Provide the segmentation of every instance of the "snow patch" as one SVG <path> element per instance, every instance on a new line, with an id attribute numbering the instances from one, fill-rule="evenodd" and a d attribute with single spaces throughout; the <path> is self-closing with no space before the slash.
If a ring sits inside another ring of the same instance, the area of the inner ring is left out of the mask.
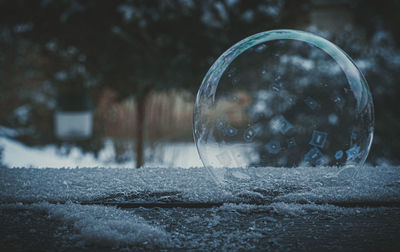
<path id="1" fill-rule="evenodd" d="M 15 130 L 0 126 L 0 146 L 2 146 L 3 151 L 1 163 L 8 167 L 62 168 L 65 167 L 73 168 L 84 167 L 96 167 L 119 168 L 135 167 L 135 160 L 129 157 L 126 162 L 120 163 L 115 161 L 116 153 L 112 139 L 107 138 L 104 142 L 104 148 L 99 152 L 97 159 L 93 153 L 84 153 L 77 147 L 73 147 L 68 154 L 63 154 L 63 147 L 59 148 L 54 145 L 49 145 L 42 147 L 30 147 L 9 138 L 19 135 Z M 183 168 L 198 167 L 203 165 L 198 155 L 196 147 L 193 143 L 168 143 L 164 144 L 159 144 L 152 150 L 146 150 L 146 155 L 149 156 L 151 151 L 152 160 L 145 163 L 145 167 L 171 167 L 171 166 Z"/>

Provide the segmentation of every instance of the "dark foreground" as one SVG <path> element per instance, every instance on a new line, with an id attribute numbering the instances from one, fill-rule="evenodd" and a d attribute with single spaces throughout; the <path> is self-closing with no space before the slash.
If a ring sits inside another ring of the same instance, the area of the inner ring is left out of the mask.
<path id="1" fill-rule="evenodd" d="M 99 251 L 162 250 L 167 251 L 186 250 L 219 251 L 252 250 L 295 251 L 400 251 L 400 177 L 399 167 L 371 167 L 365 169 L 351 184 L 308 176 L 307 180 L 292 171 L 285 173 L 284 179 L 270 171 L 268 176 L 251 177 L 256 173 L 240 170 L 250 176 L 236 174 L 239 179 L 224 187 L 232 190 L 222 193 L 220 188 L 214 188 L 202 169 L 151 169 L 146 172 L 126 169 L 74 169 L 70 170 L 0 169 L 0 237 L 1 251 Z"/>
<path id="2" fill-rule="evenodd" d="M 117 247 L 113 249 L 123 251 L 127 249 L 139 250 L 158 249 L 174 250 L 180 248 L 191 250 L 234 250 L 238 249 L 253 250 L 261 250 L 268 249 L 280 251 L 400 251 L 400 208 L 382 208 L 363 210 L 355 210 L 356 214 L 351 216 L 341 216 L 313 211 L 300 215 L 284 215 L 264 212 L 258 210 L 246 211 L 216 208 L 206 209 L 162 209 L 158 208 L 150 209 L 139 208 L 131 210 L 132 214 L 141 216 L 151 224 L 160 225 L 171 235 L 169 245 L 162 246 L 146 243 Z M 49 218 L 47 213 L 42 211 L 16 210 L 11 207 L 0 210 L 1 216 L 0 241 L 2 245 L 2 251 L 82 251 L 101 250 L 106 251 L 114 248 L 94 241 L 90 243 L 80 245 L 73 237 L 74 230 L 73 223 L 66 223 L 61 220 L 54 220 Z"/>

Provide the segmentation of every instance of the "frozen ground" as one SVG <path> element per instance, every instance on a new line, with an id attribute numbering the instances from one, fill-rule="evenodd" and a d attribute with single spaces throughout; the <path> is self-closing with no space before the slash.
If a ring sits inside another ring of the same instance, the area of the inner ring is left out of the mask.
<path id="1" fill-rule="evenodd" d="M 75 251 L 98 250 L 174 250 L 181 248 L 188 250 L 255 250 L 270 249 L 278 251 L 318 251 L 323 250 L 380 251 L 398 251 L 400 232 L 400 167 L 384 165 L 378 167 L 366 166 L 355 173 L 350 169 L 342 170 L 330 167 L 318 168 L 268 168 L 226 169 L 224 175 L 225 184 L 217 185 L 204 168 L 167 168 L 124 169 L 88 168 L 66 169 L 0 168 L 0 243 L 8 250 L 30 250 L 34 248 L 48 251 L 63 250 Z"/>

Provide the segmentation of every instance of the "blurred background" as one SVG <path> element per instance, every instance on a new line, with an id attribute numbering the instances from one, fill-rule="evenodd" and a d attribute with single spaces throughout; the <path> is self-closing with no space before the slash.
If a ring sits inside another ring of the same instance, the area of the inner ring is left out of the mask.
<path id="1" fill-rule="evenodd" d="M 397 101 L 400 90 L 400 28 L 400 2 L 393 0 L 384 1 L 338 0 L 256 0 L 146 0 L 105 1 L 87 0 L 0 0 L 0 167 L 86 167 L 103 166 L 107 167 L 176 166 L 182 167 L 201 166 L 192 137 L 192 117 L 195 95 L 202 79 L 213 62 L 231 45 L 252 34 L 273 29 L 298 29 L 312 32 L 334 42 L 352 57 L 368 81 L 375 104 L 375 137 L 367 162 L 374 165 L 383 163 L 400 164 L 400 106 Z"/>

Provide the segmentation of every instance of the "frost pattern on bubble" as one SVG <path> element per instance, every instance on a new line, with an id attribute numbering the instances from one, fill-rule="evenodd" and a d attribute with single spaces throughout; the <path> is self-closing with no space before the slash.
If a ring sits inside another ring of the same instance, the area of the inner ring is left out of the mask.
<path id="1" fill-rule="evenodd" d="M 227 125 L 224 130 L 224 135 L 229 136 L 234 136 L 237 134 L 238 130 L 235 128 L 229 125 Z"/>
<path id="2" fill-rule="evenodd" d="M 291 148 L 296 146 L 296 141 L 295 137 L 291 137 L 293 138 L 289 138 L 287 141 L 288 148 Z"/>
<path id="3" fill-rule="evenodd" d="M 311 142 L 310 140 L 309 144 L 322 149 L 324 147 L 328 134 L 329 133 L 323 132 L 319 132 L 321 131 L 314 130 L 313 132 Z"/>
<path id="4" fill-rule="evenodd" d="M 346 151 L 347 158 L 347 161 L 353 161 L 357 159 L 361 154 L 360 151 L 360 147 L 356 145 L 353 146 L 349 149 Z"/>
<path id="5" fill-rule="evenodd" d="M 336 152 L 335 155 L 335 159 L 336 159 L 338 160 L 342 158 L 344 154 L 342 150 L 340 150 Z"/>
<path id="6" fill-rule="evenodd" d="M 265 149 L 271 154 L 275 154 L 274 155 L 278 154 L 281 150 L 280 142 L 273 140 L 269 142 L 265 145 Z"/>
<path id="7" fill-rule="evenodd" d="M 343 109 L 345 105 L 345 101 L 344 98 L 339 95 L 334 95 L 332 98 L 332 100 L 338 108 Z"/>
<path id="8" fill-rule="evenodd" d="M 304 101 L 309 108 L 313 110 L 316 110 L 320 105 L 312 98 L 310 97 L 308 97 L 304 99 Z"/>
<path id="9" fill-rule="evenodd" d="M 250 128 L 246 129 L 243 136 L 245 141 L 250 142 L 248 141 L 252 141 L 256 134 L 255 130 L 253 128 Z"/>
<path id="10" fill-rule="evenodd" d="M 304 157 L 304 161 L 312 165 L 316 165 L 320 163 L 323 156 L 322 152 L 317 148 L 313 148 L 308 152 L 307 153 Z"/>
<path id="11" fill-rule="evenodd" d="M 293 128 L 293 125 L 289 122 L 281 115 L 271 120 L 270 126 L 272 131 L 278 131 L 282 134 L 286 134 L 289 130 Z"/>
<path id="12" fill-rule="evenodd" d="M 263 167 L 267 166 L 280 167 L 296 167 L 306 164 L 314 166 L 319 165 L 345 166 L 349 164 L 362 165 L 368 155 L 373 135 L 373 102 L 366 81 L 351 59 L 335 45 L 324 39 L 309 33 L 290 30 L 277 30 L 254 35 L 241 41 L 229 49 L 217 59 L 204 78 L 196 98 L 194 113 L 194 136 L 199 154 L 204 165 L 212 169 L 239 167 Z"/>

